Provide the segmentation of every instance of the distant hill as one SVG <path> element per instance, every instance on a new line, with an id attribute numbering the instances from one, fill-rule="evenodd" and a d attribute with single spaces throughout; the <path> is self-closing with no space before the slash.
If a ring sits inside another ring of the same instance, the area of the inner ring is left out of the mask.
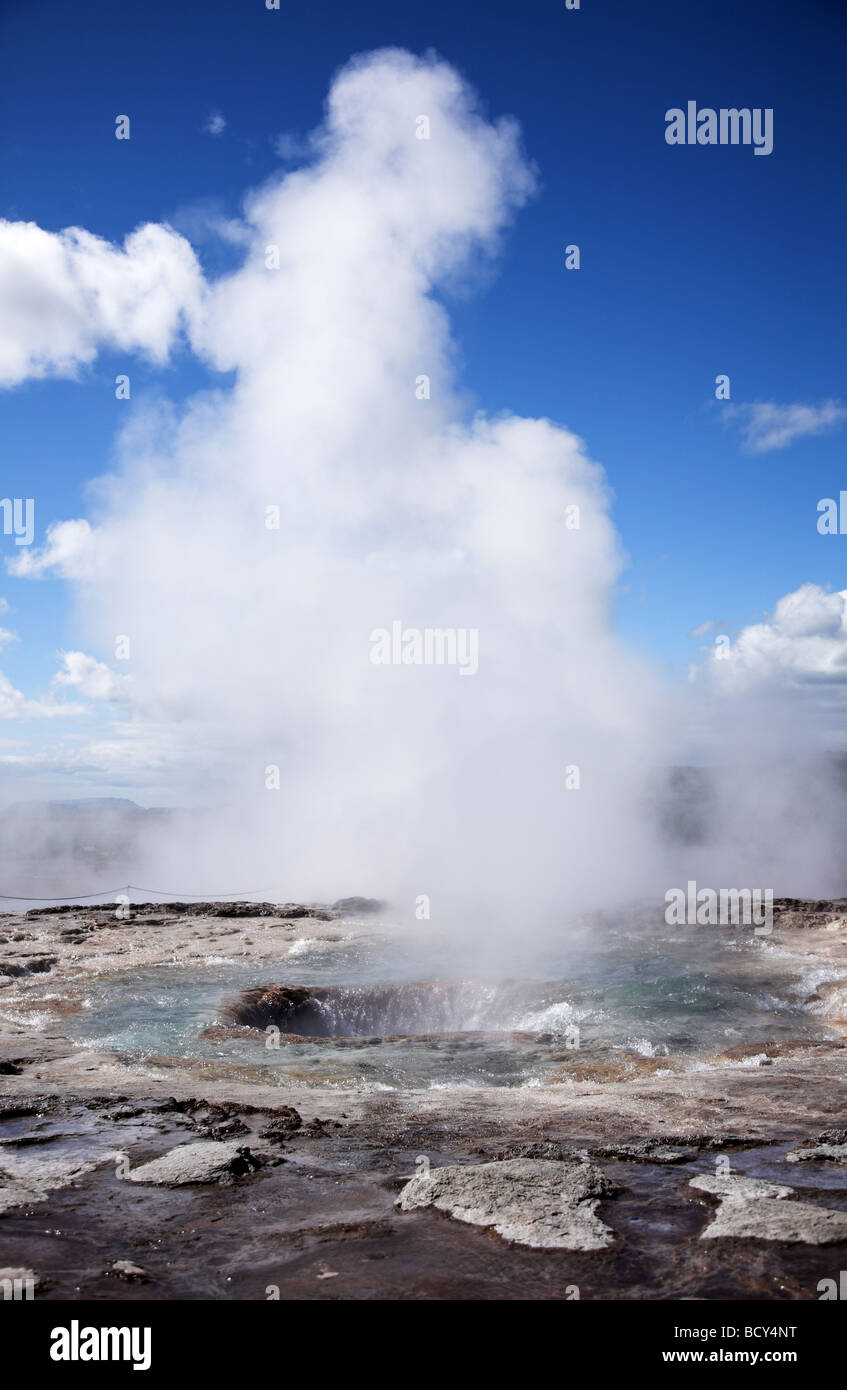
<path id="1" fill-rule="evenodd" d="M 106 797 L 88 797 L 90 798 L 46 800 L 31 799 L 14 802 L 7 807 L 5 812 L 31 811 L 44 813 L 99 810 L 147 814 L 147 810 L 128 798 Z"/>

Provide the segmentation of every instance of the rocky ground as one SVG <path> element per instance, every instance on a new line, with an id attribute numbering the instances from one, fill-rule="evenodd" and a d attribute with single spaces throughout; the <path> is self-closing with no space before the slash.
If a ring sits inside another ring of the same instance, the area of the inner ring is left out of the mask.
<path id="1" fill-rule="evenodd" d="M 130 921 L 115 917 L 115 909 L 69 909 L 0 917 L 0 1277 L 33 1277 L 38 1297 L 124 1299 L 715 1298 L 818 1299 L 820 1284 L 847 1266 L 847 990 L 837 978 L 820 985 L 808 1000 L 829 1025 L 821 1040 L 728 1049 L 699 1067 L 665 1065 L 626 1072 L 570 1069 L 556 1085 L 386 1093 L 284 1085 L 262 1073 L 192 1059 L 157 1057 L 153 1066 L 77 1044 L 62 1024 L 78 1005 L 79 981 L 165 961 L 201 962 L 214 952 L 281 961 L 299 937 L 334 937 L 375 930 L 361 903 L 328 909 L 265 905 L 134 905 Z M 779 902 L 773 946 L 802 973 L 847 974 L 847 903 Z"/>

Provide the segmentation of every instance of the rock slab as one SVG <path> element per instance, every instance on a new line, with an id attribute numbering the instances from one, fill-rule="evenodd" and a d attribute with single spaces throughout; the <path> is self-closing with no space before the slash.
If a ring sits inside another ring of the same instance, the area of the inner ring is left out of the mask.
<path id="1" fill-rule="evenodd" d="M 170 1186 L 215 1182 L 230 1183 L 236 1178 L 257 1168 L 259 1164 L 249 1149 L 233 1141 L 225 1142 L 210 1140 L 177 1145 L 161 1156 L 130 1171 L 126 1176 L 126 1180 L 137 1183 Z"/>
<path id="2" fill-rule="evenodd" d="M 847 1143 L 835 1144 L 822 1143 L 811 1147 L 797 1149 L 785 1154 L 785 1162 L 820 1161 L 826 1160 L 842 1164 L 847 1164 Z"/>
<path id="3" fill-rule="evenodd" d="M 847 1241 L 847 1213 L 817 1206 L 807 1202 L 790 1200 L 796 1191 L 790 1187 L 735 1175 L 713 1176 L 706 1175 L 691 1179 L 690 1186 L 720 1197 L 720 1202 L 712 1222 L 701 1232 L 700 1239 L 727 1238 L 750 1238 L 762 1240 L 819 1245 Z"/>
<path id="4" fill-rule="evenodd" d="M 48 1159 L 25 1156 L 3 1149 L 0 1153 L 0 1214 L 19 1206 L 45 1201 L 51 1192 L 72 1185 L 80 1178 L 95 1168 L 102 1159 L 95 1161 L 82 1161 L 72 1158 Z"/>
<path id="5" fill-rule="evenodd" d="M 607 1248 L 615 1240 L 612 1232 L 594 1213 L 599 1200 L 612 1195 L 615 1189 L 598 1168 L 589 1163 L 521 1158 L 475 1165 L 434 1167 L 428 1175 L 417 1175 L 404 1186 L 395 1203 L 403 1212 L 433 1206 L 460 1221 L 492 1228 L 506 1240 L 533 1247 L 588 1251 Z"/>

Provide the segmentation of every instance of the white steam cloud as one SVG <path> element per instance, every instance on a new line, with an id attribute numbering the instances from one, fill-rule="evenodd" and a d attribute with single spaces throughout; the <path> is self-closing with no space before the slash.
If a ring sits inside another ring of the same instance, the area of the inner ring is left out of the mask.
<path id="1" fill-rule="evenodd" d="M 236 373 L 233 386 L 191 400 L 181 416 L 137 412 L 122 442 L 120 468 L 101 486 L 98 517 L 54 526 L 43 552 L 16 558 L 17 574 L 59 573 L 77 584 L 86 646 L 109 653 L 119 633 L 131 638 L 131 686 L 81 652 L 66 653 L 59 683 L 81 694 L 132 702 L 133 722 L 118 740 L 165 761 L 175 800 L 219 808 L 199 833 L 159 847 L 151 881 L 201 889 L 260 888 L 294 899 L 362 892 L 388 897 L 410 921 L 421 894 L 430 898 L 433 926 L 464 925 L 492 937 L 558 929 L 563 915 L 685 881 L 687 860 L 668 866 L 649 801 L 686 732 L 641 664 L 622 647 L 612 628 L 613 591 L 622 561 L 604 478 L 577 437 L 547 420 L 477 416 L 470 421 L 453 389 L 449 321 L 432 294 L 486 256 L 535 183 L 512 121 L 488 122 L 450 66 L 391 50 L 353 61 L 334 80 L 312 163 L 264 186 L 245 205 L 249 247 L 241 268 L 211 286 L 202 282 L 190 246 L 168 228 L 142 227 L 119 253 L 79 231 L 45 239 L 52 274 L 22 275 L 22 345 L 0 352 L 5 381 L 30 372 L 69 371 L 93 357 L 99 340 L 164 358 L 180 330 L 213 368 Z M 405 628 L 478 633 L 478 672 L 464 680 L 455 665 L 374 665 L 370 634 L 398 622 Z M 43 297 L 60 334 L 32 327 L 30 309 Z M 9 234 L 23 268 L 36 230 Z M 716 856 L 708 881 L 727 882 Z"/>

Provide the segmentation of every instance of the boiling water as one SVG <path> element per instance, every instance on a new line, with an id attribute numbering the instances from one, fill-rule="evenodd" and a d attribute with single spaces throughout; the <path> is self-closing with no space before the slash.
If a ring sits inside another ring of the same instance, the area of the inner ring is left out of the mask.
<path id="1" fill-rule="evenodd" d="M 595 933 L 527 969 L 481 973 L 472 959 L 461 960 L 454 943 L 418 942 L 381 936 L 298 942 L 287 959 L 258 964 L 255 959 L 208 957 L 204 966 L 157 966 L 86 983 L 83 1011 L 66 1019 L 81 1041 L 155 1063 L 163 1057 L 177 1056 L 262 1074 L 283 1084 L 381 1088 L 533 1085 L 546 1081 L 615 1076 L 609 1065 L 638 1070 L 639 1059 L 668 1059 L 668 1065 L 707 1065 L 710 1057 L 735 1043 L 757 1047 L 784 1038 L 830 1036 L 824 1022 L 803 1001 L 812 990 L 768 942 L 756 939 L 734 941 L 714 931 L 630 928 Z M 274 1046 L 273 1033 L 244 1037 L 202 1036 L 207 1027 L 223 1021 L 223 1001 L 252 986 L 269 984 L 340 987 L 323 1006 L 322 1037 Z"/>

